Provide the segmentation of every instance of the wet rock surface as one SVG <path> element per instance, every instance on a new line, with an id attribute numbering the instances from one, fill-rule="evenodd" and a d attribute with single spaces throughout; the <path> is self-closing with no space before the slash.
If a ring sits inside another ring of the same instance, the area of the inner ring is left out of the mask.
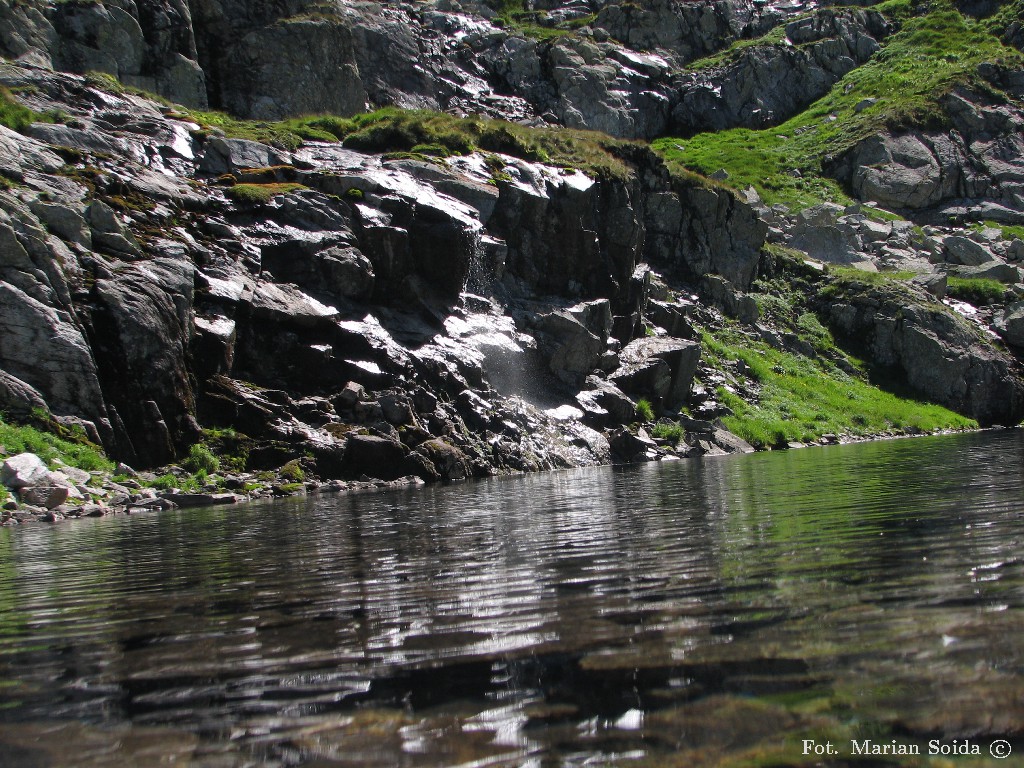
<path id="1" fill-rule="evenodd" d="M 349 115 L 380 103 L 498 116 L 637 136 L 779 122 L 872 55 L 891 30 L 875 11 L 725 2 L 601 5 L 581 33 L 542 41 L 501 26 L 479 6 L 267 4 L 164 1 L 151 4 L 21 4 L 0 11 L 3 47 L 0 81 L 37 112 L 63 116 L 55 122 L 35 122 L 21 135 L 0 126 L 0 403 L 11 415 L 39 413 L 83 434 L 130 467 L 172 467 L 209 430 L 237 430 L 227 443 L 240 462 L 217 486 L 188 489 L 185 495 L 311 492 L 391 482 L 450 482 L 496 474 L 748 450 L 716 420 L 729 414 L 701 360 L 700 329 L 736 321 L 779 348 L 816 355 L 806 342 L 775 330 L 752 293 L 775 269 L 769 245 L 786 245 L 814 263 L 915 271 L 917 288 L 898 296 L 869 286 L 823 302 L 815 310 L 832 328 L 918 394 L 992 424 L 1014 424 L 1024 413 L 1024 390 L 1013 351 L 1023 346 L 1017 307 L 982 312 L 965 324 L 941 300 L 954 279 L 995 280 L 1019 298 L 1024 244 L 995 230 L 955 227 L 950 216 L 1018 220 L 1019 109 L 975 91 L 953 91 L 943 101 L 953 132 L 880 132 L 832 161 L 832 172 L 867 202 L 862 206 L 818 205 L 796 213 L 671 170 L 645 146 L 617 144 L 621 173 L 574 168 L 500 152 L 472 152 L 443 161 L 420 154 L 379 155 L 323 140 L 276 146 L 198 128 L 172 107 L 61 70 L 98 70 L 188 104 L 220 106 L 266 119 L 325 109 Z M 56 484 L 31 492 L 32 508 L 90 506 L 90 493 L 57 501 Z M 878 202 L 920 215 L 926 226 L 875 214 Z M 114 492 L 110 506 L 149 508 L 147 500 Z M 1012 88 L 1014 74 L 996 69 L 979 75 Z M 679 439 L 654 436 L 647 410 Z M 783 43 L 757 39 L 782 23 Z M 548 14 L 571 17 L 573 10 L 553 3 Z M 989 343 L 995 332 L 1011 347 L 1008 353 Z M 257 188 L 253 197 L 236 194 L 232 184 Z M 722 54 L 684 74 L 682 65 Z M 311 50 L 324 66 L 307 67 Z"/>
<path id="2" fill-rule="evenodd" d="M 245 437 L 243 469 L 267 472 L 301 458 L 311 480 L 394 481 L 411 476 L 431 482 L 608 462 L 615 455 L 603 431 L 634 421 L 637 396 L 676 408 L 685 404 L 699 346 L 669 337 L 631 342 L 644 328 L 637 320 L 650 299 L 645 233 L 650 206 L 698 192 L 658 180 L 658 160 L 648 153 L 638 158 L 655 172 L 651 179 L 596 177 L 506 156 L 510 179 L 491 186 L 487 167 L 472 155 L 445 170 L 312 142 L 292 154 L 248 140 L 192 136 L 174 113 L 135 96 L 102 93 L 78 77 L 6 65 L 0 79 L 36 82 L 36 99 L 74 112 L 84 129 L 70 162 L 64 164 L 42 141 L 22 140 L 28 151 L 8 156 L 25 182 L 0 196 L 0 288 L 6 300 L 1 341 L 5 400 L 75 423 L 116 458 L 135 468 L 168 465 L 202 437 L 201 428 L 238 430 Z M 215 182 L 225 171 L 244 178 L 251 164 L 284 162 L 298 186 L 259 203 L 233 202 Z M 652 255 L 669 269 L 692 273 L 704 268 L 679 247 Z M 746 204 L 715 191 L 712 206 L 689 217 L 734 217 Z M 210 489 L 162 495 L 166 503 L 220 502 Z M 39 490 L 23 503 L 65 514 L 66 502 Z M 730 241 L 756 256 L 761 230 L 754 227 Z M 673 332 L 691 333 L 681 314 L 662 301 Z M 102 122 L 91 107 L 67 95 L 84 92 L 105 105 Z M 151 508 L 130 494 L 107 507 Z M 262 486 L 309 490 L 285 476 Z M 237 473 L 219 481 L 240 487 L 253 480 Z M 745 271 L 722 262 L 723 270 L 743 279 Z M 85 185 L 80 174 L 85 166 L 98 169 Z M 651 367 L 648 379 L 625 370 Z M 669 455 L 672 447 L 656 446 L 653 456 Z"/>

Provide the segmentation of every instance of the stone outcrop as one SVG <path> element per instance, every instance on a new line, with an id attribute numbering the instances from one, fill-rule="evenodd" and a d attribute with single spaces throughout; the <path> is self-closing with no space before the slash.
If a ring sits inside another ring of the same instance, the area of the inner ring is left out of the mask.
<path id="1" fill-rule="evenodd" d="M 874 12 L 828 11 L 793 23 L 787 32 L 797 47 L 762 46 L 724 70 L 679 75 L 692 60 L 721 51 L 738 40 L 758 37 L 796 12 L 796 8 L 738 0 L 603 4 L 586 33 L 543 42 L 497 26 L 483 18 L 412 3 L 369 4 L 299 0 L 258 4 L 219 0 L 163 0 L 153 3 L 50 3 L 28 0 L 0 13 L 1 53 L 28 63 L 80 72 L 101 71 L 190 106 L 212 105 L 249 118 L 270 119 L 312 113 L 356 114 L 369 105 L 436 109 L 599 130 L 618 137 L 653 138 L 669 130 L 686 132 L 705 128 L 705 108 L 712 107 L 722 125 L 760 125 L 780 120 L 825 91 L 837 78 L 870 55 L 883 28 Z M 566 9 L 553 7 L 548 15 L 557 19 Z"/>
<path id="2" fill-rule="evenodd" d="M 982 341 L 980 329 L 947 310 L 930 305 L 926 297 L 906 288 L 877 286 L 831 298 L 820 310 L 841 337 L 865 354 L 880 369 L 885 370 L 921 396 L 972 417 L 984 425 L 1016 425 L 1024 415 L 1024 382 L 1010 357 Z"/>
<path id="3" fill-rule="evenodd" d="M 103 121 L 80 109 L 79 127 L 34 125 L 35 140 L 9 134 L 11 149 L 0 158 L 24 186 L 0 194 L 0 289 L 6 302 L 0 346 L 4 400 L 79 424 L 118 459 L 148 467 L 172 460 L 199 437 L 199 424 L 237 428 L 266 448 L 248 452 L 253 466 L 309 453 L 323 476 L 417 475 L 429 481 L 593 463 L 610 457 L 607 439 L 588 425 L 611 426 L 634 418 L 634 402 L 606 377 L 633 362 L 658 370 L 657 382 L 629 384 L 634 391 L 677 406 L 685 397 L 693 369 L 677 352 L 694 343 L 665 340 L 665 349 L 634 360 L 631 346 L 649 299 L 650 269 L 640 263 L 655 242 L 667 266 L 687 275 L 715 269 L 743 282 L 751 280 L 763 235 L 747 205 L 725 192 L 687 183 L 674 188 L 654 154 L 638 150 L 634 159 L 643 172 L 595 176 L 503 155 L 504 177 L 490 185 L 487 165 L 469 156 L 445 169 L 417 161 L 391 160 L 324 143 L 289 152 L 249 140 L 187 134 L 176 117 L 135 96 L 101 93 L 75 77 L 8 66 L 1 76 L 34 84 L 38 106 L 78 110 L 66 94 L 84 92 L 105 105 Z M 215 182 L 224 173 L 259 183 L 267 173 L 296 183 L 263 202 L 232 201 Z M 89 161 L 103 167 L 85 184 L 77 172 Z M 67 164 L 48 147 L 58 139 L 75 162 Z M 751 224 L 723 234 L 723 225 L 745 218 Z M 676 214 L 667 225 L 658 212 L 670 202 Z M 646 238 L 651 221 L 663 230 L 657 241 Z M 687 323 L 666 323 L 690 334 Z"/>
<path id="4" fill-rule="evenodd" d="M 23 2 L 5 5 L 0 10 L 0 51 L 6 56 L 32 65 L 81 72 L 97 71 L 113 75 L 127 84 L 155 92 L 185 105 L 206 106 L 206 75 L 198 63 L 190 6 L 185 0 L 159 0 L 145 3 L 67 3 Z"/>
<path id="5" fill-rule="evenodd" d="M 611 382 L 627 393 L 648 397 L 656 408 L 676 413 L 687 401 L 700 354 L 700 345 L 696 342 L 677 339 L 652 337 L 637 339 L 629 343 L 620 354 L 620 365 L 609 377 Z"/>
<path id="6" fill-rule="evenodd" d="M 993 103 L 990 98 L 971 92 L 950 93 L 942 103 L 952 126 L 951 130 L 933 132 L 920 130 L 898 133 L 884 132 L 866 139 L 836 161 L 832 171 L 862 200 L 873 200 L 885 206 L 926 216 L 938 223 L 954 220 L 990 220 L 1005 223 L 1024 222 L 1024 164 L 1023 113 L 1015 105 Z"/>
<path id="7" fill-rule="evenodd" d="M 888 29 L 873 10 L 817 10 L 785 27 L 790 46 L 759 43 L 688 75 L 680 65 L 765 33 L 793 10 L 732 0 L 603 5 L 585 31 L 558 39 L 533 40 L 478 17 L 425 5 L 216 0 L 52 4 L 27 1 L 0 7 L 1 80 L 33 109 L 60 117 L 17 134 L 0 127 L 0 408 L 79 429 L 119 460 L 146 468 L 179 459 L 206 427 L 232 427 L 247 471 L 290 469 L 292 491 L 303 474 L 358 482 L 453 481 L 494 474 L 747 449 L 713 421 L 728 412 L 700 360 L 699 331 L 730 318 L 783 348 L 818 355 L 804 340 L 777 333 L 752 295 L 780 257 L 765 242 L 801 250 L 811 261 L 915 269 L 932 297 L 945 294 L 947 275 L 994 278 L 1018 296 L 1024 246 L 997 233 L 948 227 L 950 215 L 1015 221 L 1020 211 L 1020 109 L 960 91 L 945 100 L 953 132 L 879 133 L 833 162 L 836 176 L 865 198 L 944 219 L 927 228 L 873 214 L 866 206 L 818 206 L 795 214 L 707 180 L 672 172 L 647 146 L 605 140 L 616 162 L 563 168 L 518 145 L 510 130 L 507 151 L 473 152 L 431 163 L 422 155 L 379 155 L 371 138 L 275 146 L 197 126 L 172 108 L 60 69 L 97 69 L 184 102 L 270 119 L 308 111 L 361 112 L 366 105 L 396 104 L 601 129 L 621 137 L 777 122 L 873 54 Z M 1024 392 L 1014 360 L 915 288 L 899 295 L 868 286 L 816 307 L 818 314 L 870 359 L 922 395 L 991 424 L 1019 421 Z M 677 445 L 635 427 L 641 397 L 675 420 L 682 405 L 694 410 Z M 1020 346 L 1019 307 L 983 316 L 1011 346 Z M 32 492 L 39 508 L 64 505 L 57 483 Z M 1016 75 L 995 69 L 978 73 L 1012 92 Z M 719 86 L 713 118 L 698 90 Z"/>
<path id="8" fill-rule="evenodd" d="M 677 87 L 677 102 L 671 113 L 670 130 L 678 135 L 738 127 L 761 128 L 779 123 L 826 94 L 837 81 L 857 66 L 866 62 L 879 48 L 879 42 L 888 32 L 888 25 L 877 11 L 829 10 L 786 24 L 784 41 L 778 44 L 751 47 L 741 52 L 734 60 L 685 75 Z"/>
<path id="9" fill-rule="evenodd" d="M 753 208 L 727 191 L 710 186 L 678 179 L 670 189 L 655 189 L 645 197 L 645 254 L 648 261 L 668 268 L 691 280 L 706 274 L 718 274 L 739 288 L 747 288 L 757 273 L 761 249 L 768 227 Z"/>
<path id="10" fill-rule="evenodd" d="M 594 22 L 594 26 L 626 45 L 641 51 L 661 50 L 672 54 L 684 63 L 703 57 L 722 49 L 737 39 L 757 36 L 766 32 L 782 20 L 782 14 L 778 10 L 760 4 L 722 0 L 705 0 L 693 3 L 682 3 L 671 0 L 657 0 L 642 4 L 609 4 L 602 8 Z"/>

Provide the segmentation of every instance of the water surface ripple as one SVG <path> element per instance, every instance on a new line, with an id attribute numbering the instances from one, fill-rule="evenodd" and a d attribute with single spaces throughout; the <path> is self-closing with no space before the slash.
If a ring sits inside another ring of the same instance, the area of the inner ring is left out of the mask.
<path id="1" fill-rule="evenodd" d="M 1009 431 L 529 476 L 423 490 L 318 498 L 0 530 L 0 765 L 390 766 L 803 765 L 802 739 L 831 739 L 847 750 L 824 765 L 847 765 L 849 740 L 865 736 L 925 747 L 931 739 L 987 744 L 998 736 L 1024 749 L 1024 493 L 1022 432 Z M 889 757 L 866 765 L 920 764 Z"/>

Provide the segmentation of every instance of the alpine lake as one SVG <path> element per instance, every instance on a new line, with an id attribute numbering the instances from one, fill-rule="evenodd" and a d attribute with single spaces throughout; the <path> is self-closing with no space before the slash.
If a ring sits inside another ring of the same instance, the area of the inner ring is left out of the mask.
<path id="1" fill-rule="evenodd" d="M 1007 430 L 632 466 L 597 468 L 369 494 L 331 496 L 0 529 L 0 766 L 191 766 L 550 767 L 573 766 L 1024 766 L 1024 431 Z"/>

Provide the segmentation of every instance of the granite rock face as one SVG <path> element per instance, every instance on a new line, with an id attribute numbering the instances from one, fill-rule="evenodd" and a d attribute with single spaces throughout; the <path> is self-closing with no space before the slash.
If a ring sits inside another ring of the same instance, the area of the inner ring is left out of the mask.
<path id="1" fill-rule="evenodd" d="M 279 3 L 245 3 L 232 0 L 164 0 L 154 3 L 50 3 L 28 0 L 0 13 L 1 52 L 13 59 L 76 72 L 101 71 L 190 106 L 215 106 L 246 117 L 269 119 L 315 113 L 349 115 L 385 105 L 435 109 L 604 131 L 616 137 L 641 138 L 736 125 L 752 127 L 778 122 L 826 91 L 844 73 L 870 56 L 887 29 L 875 12 L 822 10 L 787 27 L 791 46 L 763 45 L 724 66 L 681 75 L 693 60 L 721 52 L 734 42 L 758 37 L 797 12 L 797 8 L 739 0 L 661 1 L 640 5 L 599 3 L 587 35 L 538 40 L 492 24 L 493 11 L 476 3 L 477 16 L 427 5 L 400 2 L 383 4 L 289 0 Z M 555 19 L 575 11 L 556 3 L 544 10 Z"/>
<path id="2" fill-rule="evenodd" d="M 470 155 L 444 168 L 413 160 L 394 160 L 321 142 L 287 150 L 249 140 L 191 133 L 177 115 L 137 96 L 103 93 L 76 76 L 6 65 L 0 79 L 33 84 L 37 105 L 75 111 L 76 127 L 33 125 L 34 140 L 0 131 L 11 147 L 0 159 L 24 184 L 0 194 L 0 294 L 4 301 L 0 355 L 4 401 L 82 426 L 117 459 L 142 467 L 172 462 L 200 437 L 199 425 L 233 427 L 257 442 L 248 459 L 256 467 L 311 453 L 320 476 L 419 477 L 447 481 L 487 474 L 593 464 L 611 458 L 606 436 L 592 428 L 580 404 L 605 427 L 633 418 L 634 402 L 607 377 L 633 359 L 630 347 L 650 298 L 650 260 L 686 275 L 714 269 L 737 281 L 750 281 L 764 235 L 745 203 L 718 190 L 703 205 L 699 181 L 672 183 L 654 153 L 637 149 L 634 171 L 597 177 L 507 155 L 501 158 L 504 176 L 493 185 L 483 157 Z M 667 338 L 664 353 L 647 355 L 670 372 L 654 396 L 675 404 L 684 401 L 693 373 Z M 293 185 L 263 200 L 234 200 L 217 181 L 225 173 L 239 180 L 286 177 Z M 85 183 L 77 172 L 89 162 L 103 167 Z M 729 220 L 749 220 L 750 227 L 727 229 Z M 657 239 L 646 235 L 652 222 L 663 230 Z M 51 146 L 73 158 L 67 165 Z M 661 210 L 678 213 L 666 224 Z M 103 103 L 102 119 L 91 104 Z"/>
<path id="3" fill-rule="evenodd" d="M 888 24 L 877 12 L 828 9 L 786 25 L 784 43 L 751 47 L 729 62 L 687 74 L 678 88 L 678 100 L 671 113 L 670 131 L 680 134 L 722 130 L 738 126 L 760 128 L 779 123 L 823 96 L 844 75 L 865 62 L 879 49 L 879 43 L 889 32 Z"/>
<path id="4" fill-rule="evenodd" d="M 980 330 L 965 320 L 934 307 L 924 294 L 892 287 L 877 287 L 832 301 L 824 311 L 829 322 L 843 337 L 865 352 L 878 368 L 887 369 L 914 391 L 934 402 L 971 416 L 984 425 L 1016 425 L 1024 412 L 1024 385 L 1011 358 L 979 339 Z"/>
<path id="5" fill-rule="evenodd" d="M 1024 165 L 1023 112 L 1015 105 L 993 103 L 989 97 L 970 91 L 956 91 L 945 97 L 943 106 L 952 126 L 951 130 L 935 132 L 917 130 L 900 133 L 884 132 L 866 139 L 836 161 L 833 172 L 860 197 L 940 223 L 951 219 L 976 219 L 1012 223 L 1024 222 Z"/>
<path id="6" fill-rule="evenodd" d="M 1024 414 L 1024 387 L 1014 358 L 990 344 L 978 327 L 989 324 L 1013 347 L 1021 344 L 1017 306 L 969 325 L 933 300 L 945 294 L 948 276 L 998 279 L 1017 296 L 1024 245 L 989 231 L 948 226 L 956 217 L 1017 223 L 1024 208 L 1020 108 L 981 91 L 953 91 L 943 101 L 952 131 L 880 132 L 833 159 L 829 168 L 866 206 L 823 205 L 794 213 L 671 168 L 642 143 L 614 142 L 615 169 L 558 165 L 516 144 L 430 161 L 430 146 L 394 156 L 367 151 L 369 139 L 266 143 L 198 127 L 171 107 L 66 71 L 98 70 L 188 105 L 220 107 L 263 120 L 322 111 L 350 115 L 385 104 L 509 118 L 528 125 L 597 129 L 622 138 L 779 123 L 872 56 L 891 30 L 874 10 L 804 8 L 731 0 L 596 5 L 580 33 L 540 40 L 500 26 L 483 5 L 220 0 L 66 3 L 24 2 L 0 6 L 0 81 L 33 109 L 62 117 L 32 124 L 23 135 L 0 129 L 0 407 L 80 428 L 118 460 L 149 467 L 179 459 L 209 426 L 244 432 L 247 465 L 270 470 L 300 459 L 321 477 L 445 480 L 662 456 L 671 449 L 632 427 L 641 397 L 666 414 L 697 406 L 701 433 L 676 454 L 743 448 L 713 423 L 723 413 L 701 368 L 699 330 L 728 317 L 784 348 L 803 348 L 773 331 L 752 292 L 771 276 L 782 244 L 816 262 L 914 269 L 927 293 L 890 294 L 869 287 L 815 307 L 819 317 L 907 387 L 987 423 L 1015 424 Z M 993 67 L 977 74 L 1009 92 L 1019 86 L 1017 74 Z M 870 215 L 869 202 L 920 215 L 915 222 Z M 548 1 L 541 10 L 568 18 L 573 9 Z M 776 27 L 785 38 L 759 38 Z"/>

